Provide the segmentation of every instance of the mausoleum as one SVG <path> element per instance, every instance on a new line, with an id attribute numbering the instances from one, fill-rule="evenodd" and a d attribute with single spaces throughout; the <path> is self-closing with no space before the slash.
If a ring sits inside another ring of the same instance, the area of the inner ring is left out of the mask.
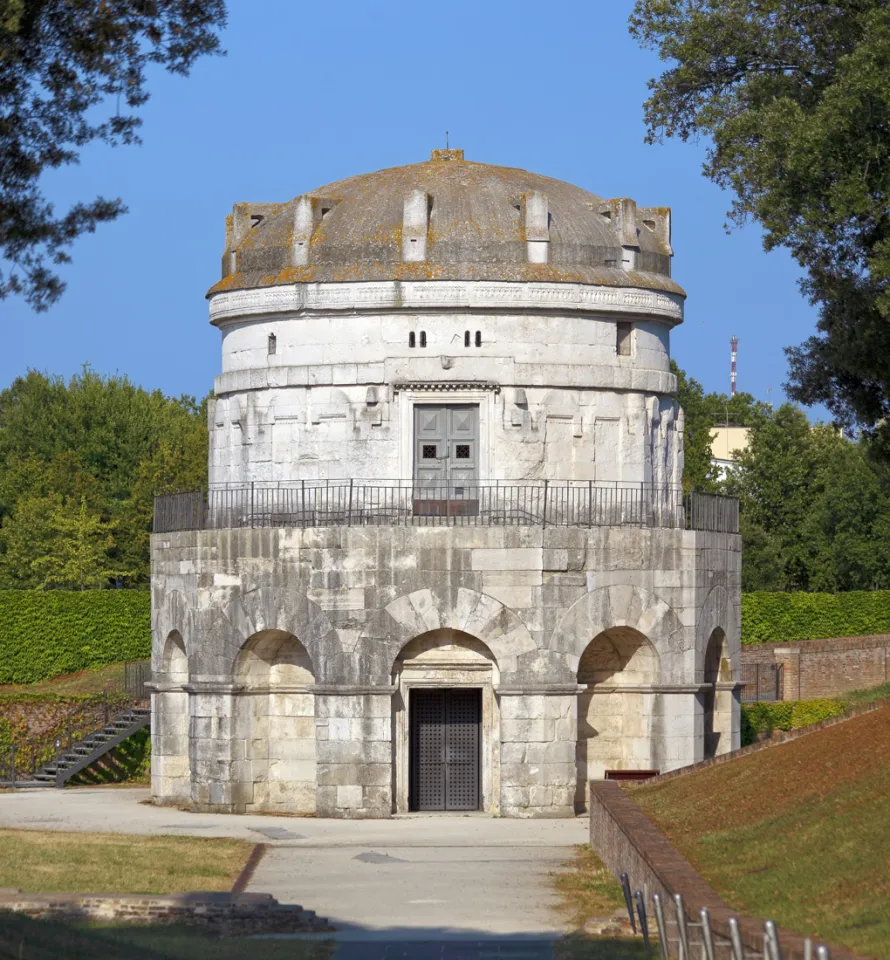
<path id="1" fill-rule="evenodd" d="M 345 179 L 281 203 L 237 203 L 227 221 L 221 280 L 209 290 L 210 321 L 222 334 L 222 363 L 209 413 L 209 488 L 157 498 L 153 537 L 152 790 L 155 801 L 234 813 L 272 811 L 335 817 L 384 817 L 413 810 L 480 810 L 504 816 L 572 816 L 585 810 L 588 780 L 666 772 L 739 745 L 740 547 L 737 502 L 682 489 L 684 421 L 669 363 L 671 332 L 683 321 L 684 290 L 672 279 L 671 210 L 611 199 L 523 170 L 466 161 L 460 150 L 444 150 L 425 162 Z"/>

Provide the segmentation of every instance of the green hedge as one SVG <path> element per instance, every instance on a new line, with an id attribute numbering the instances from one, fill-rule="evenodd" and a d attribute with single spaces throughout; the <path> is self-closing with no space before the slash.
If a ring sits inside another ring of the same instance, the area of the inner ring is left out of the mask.
<path id="1" fill-rule="evenodd" d="M 126 660 L 147 659 L 151 652 L 150 615 L 150 592 L 134 590 L 42 591 L 0 590 L 0 683 L 31 683 L 64 674 Z"/>
<path id="2" fill-rule="evenodd" d="M 760 702 L 742 705 L 741 726 L 741 745 L 745 746 L 754 742 L 759 734 L 769 734 L 776 729 L 788 730 L 801 728 L 841 714 L 845 711 L 846 705 L 842 700 L 817 699 L 796 701 Z"/>
<path id="3" fill-rule="evenodd" d="M 743 594 L 741 607 L 742 643 L 752 644 L 890 633 L 890 591 L 857 591 L 834 594 L 796 592 L 792 593 L 759 592 Z"/>

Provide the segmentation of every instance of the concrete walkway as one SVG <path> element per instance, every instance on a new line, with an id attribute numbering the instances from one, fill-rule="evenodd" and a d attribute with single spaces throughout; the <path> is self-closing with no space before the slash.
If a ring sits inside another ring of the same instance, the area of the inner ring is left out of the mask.
<path id="1" fill-rule="evenodd" d="M 574 856 L 573 846 L 586 841 L 587 820 L 513 820 L 474 815 L 413 816 L 388 820 L 358 821 L 190 813 L 147 805 L 147 789 L 32 790 L 0 794 L 0 827 L 48 830 L 233 837 L 271 845 L 251 881 L 250 890 L 270 893 L 283 902 L 297 902 L 330 919 L 338 931 L 338 958 L 359 958 L 507 956 L 532 960 L 551 955 L 552 941 L 565 932 L 548 875 Z"/>

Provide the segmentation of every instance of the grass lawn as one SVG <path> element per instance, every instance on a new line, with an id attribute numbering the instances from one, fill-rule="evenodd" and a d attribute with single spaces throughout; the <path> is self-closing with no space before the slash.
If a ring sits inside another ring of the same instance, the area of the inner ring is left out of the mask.
<path id="1" fill-rule="evenodd" d="M 583 934 L 584 922 L 593 917 L 609 917 L 616 913 L 626 914 L 623 894 L 619 885 L 589 846 L 585 844 L 576 848 L 576 859 L 565 865 L 569 869 L 552 875 L 554 885 L 561 898 L 560 909 L 575 931 L 572 936 L 554 945 L 556 960 L 584 960 L 588 958 L 646 958 L 644 944 L 640 940 L 589 937 Z"/>
<path id="2" fill-rule="evenodd" d="M 62 675 L 40 682 L 28 684 L 0 684 L 0 695 L 20 693 L 35 694 L 56 694 L 60 696 L 86 696 L 100 694 L 107 689 L 122 690 L 124 685 L 124 663 L 116 663 L 71 674 Z"/>
<path id="3" fill-rule="evenodd" d="M 646 784 L 627 787 L 634 799 L 730 905 L 760 917 L 773 919 L 788 929 L 849 947 L 866 955 L 890 959 L 890 769 L 890 710 L 890 706 L 771 749 L 661 784 Z"/>
<path id="4" fill-rule="evenodd" d="M 0 830 L 0 886 L 17 888 L 30 893 L 133 893 L 166 894 L 191 890 L 228 891 L 243 867 L 253 844 L 238 840 L 168 836 L 141 836 L 18 830 Z"/>

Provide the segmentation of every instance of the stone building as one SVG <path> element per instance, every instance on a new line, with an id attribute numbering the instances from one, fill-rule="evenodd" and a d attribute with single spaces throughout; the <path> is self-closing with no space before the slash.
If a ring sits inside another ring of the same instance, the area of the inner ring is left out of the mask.
<path id="1" fill-rule="evenodd" d="M 568 184 L 521 170 L 470 162 L 455 150 L 434 152 L 431 161 L 346 179 L 280 204 L 237 203 L 227 221 L 221 280 L 209 292 L 211 321 L 222 333 L 222 366 L 210 412 L 209 490 L 157 498 L 153 538 L 153 794 L 156 801 L 229 812 L 276 811 L 346 817 L 385 817 L 410 810 L 479 809 L 506 816 L 570 816 L 585 809 L 587 779 L 670 770 L 738 745 L 740 552 L 735 501 L 682 493 L 683 419 L 669 366 L 669 334 L 682 321 L 684 292 L 671 277 L 671 210 L 600 197 Z"/>

